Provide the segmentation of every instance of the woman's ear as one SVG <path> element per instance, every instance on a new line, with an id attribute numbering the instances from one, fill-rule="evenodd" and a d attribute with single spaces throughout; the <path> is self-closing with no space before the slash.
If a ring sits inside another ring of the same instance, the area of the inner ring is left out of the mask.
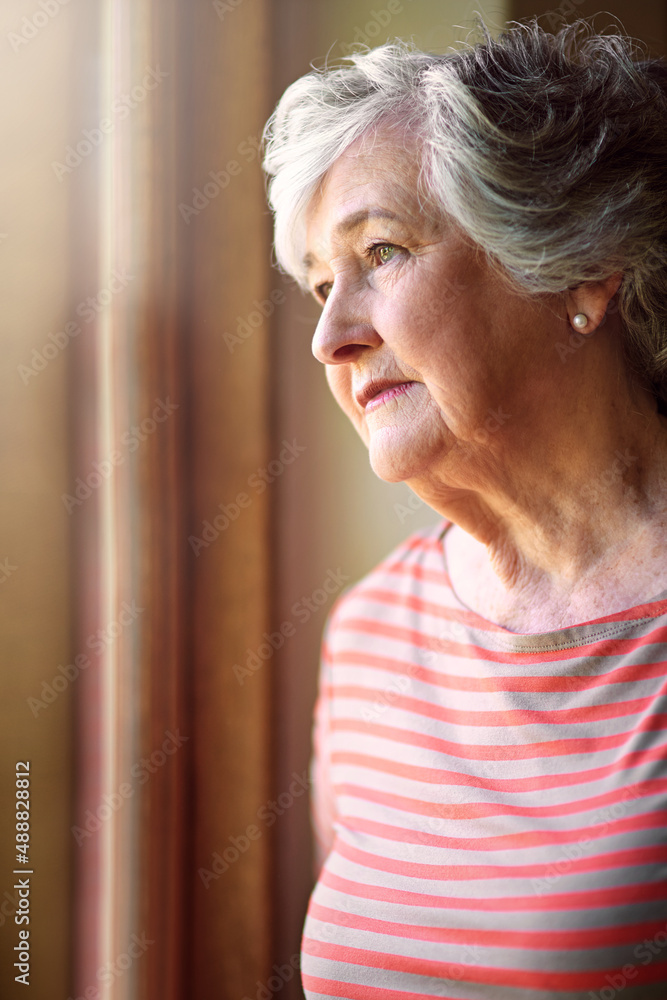
<path id="1" fill-rule="evenodd" d="M 623 278 L 623 272 L 616 272 L 602 281 L 585 282 L 567 291 L 566 296 L 566 304 L 568 319 L 574 330 L 585 335 L 592 334 L 600 325 L 609 309 L 609 305 L 620 286 Z"/>

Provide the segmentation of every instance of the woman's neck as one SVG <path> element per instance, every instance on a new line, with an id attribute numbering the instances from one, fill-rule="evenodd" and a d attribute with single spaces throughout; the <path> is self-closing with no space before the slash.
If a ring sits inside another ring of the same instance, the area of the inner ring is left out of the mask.
<path id="1" fill-rule="evenodd" d="M 465 604 L 487 618 L 516 631 L 543 631 L 622 610 L 667 589 L 667 419 L 659 414 L 652 398 L 645 395 L 632 399 L 597 399 L 577 421 L 567 418 L 508 424 L 505 434 L 493 443 L 493 450 L 465 466 L 465 454 L 448 453 L 439 469 L 411 487 L 427 502 L 457 526 L 446 534 L 453 586 Z"/>

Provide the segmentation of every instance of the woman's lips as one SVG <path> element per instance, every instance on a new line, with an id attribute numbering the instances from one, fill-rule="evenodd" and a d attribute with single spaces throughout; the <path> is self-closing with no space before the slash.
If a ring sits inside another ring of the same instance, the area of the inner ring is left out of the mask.
<path id="1" fill-rule="evenodd" d="M 386 388 L 381 389 L 365 403 L 365 411 L 367 412 L 385 404 L 391 399 L 397 396 L 404 394 L 410 386 L 415 383 L 411 381 L 391 385 Z"/>

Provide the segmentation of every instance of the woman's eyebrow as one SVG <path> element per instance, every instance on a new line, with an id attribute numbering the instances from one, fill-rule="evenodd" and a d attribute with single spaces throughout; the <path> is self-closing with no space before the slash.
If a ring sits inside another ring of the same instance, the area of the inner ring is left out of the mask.
<path id="1" fill-rule="evenodd" d="M 334 234 L 345 234 L 362 224 L 370 219 L 383 218 L 394 221 L 400 219 L 400 216 L 390 210 L 378 207 L 362 209 L 352 213 L 338 222 L 334 228 Z"/>
<path id="2" fill-rule="evenodd" d="M 371 219 L 383 218 L 391 221 L 402 220 L 401 216 L 387 209 L 379 208 L 366 208 L 360 209 L 343 218 L 334 227 L 332 233 L 333 237 L 347 234 L 367 221 Z M 317 261 L 317 255 L 308 251 L 304 256 L 302 262 L 305 272 L 308 273 Z"/>

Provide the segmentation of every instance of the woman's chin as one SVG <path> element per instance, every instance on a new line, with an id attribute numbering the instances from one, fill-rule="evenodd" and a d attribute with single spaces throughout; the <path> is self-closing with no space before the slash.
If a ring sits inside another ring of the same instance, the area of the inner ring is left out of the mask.
<path id="1" fill-rule="evenodd" d="M 372 435 L 369 445 L 369 459 L 372 470 L 379 478 L 387 482 L 403 482 L 417 476 L 424 463 L 423 458 L 420 462 L 419 450 L 407 443 L 398 444 L 397 442 L 379 441 L 376 436 Z"/>

